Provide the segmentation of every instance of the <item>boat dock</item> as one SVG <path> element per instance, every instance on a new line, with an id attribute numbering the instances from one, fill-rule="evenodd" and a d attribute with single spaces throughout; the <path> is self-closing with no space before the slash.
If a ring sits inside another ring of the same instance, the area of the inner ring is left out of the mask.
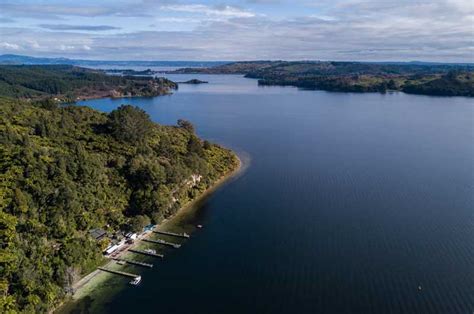
<path id="1" fill-rule="evenodd" d="M 163 258 L 164 256 L 165 255 L 149 252 L 142 250 L 130 249 L 127 251 L 139 254 L 143 254 L 144 255 L 156 257 Z"/>
<path id="2" fill-rule="evenodd" d="M 146 263 L 132 260 L 125 259 L 113 258 L 115 261 L 119 261 L 127 263 L 133 265 L 146 267 L 151 268 L 153 267 L 153 264 Z"/>
<path id="3" fill-rule="evenodd" d="M 139 275 L 134 274 L 126 272 L 115 270 L 108 269 L 103 267 L 98 267 L 99 270 L 105 271 L 111 273 L 128 277 L 135 278 L 139 277 Z"/>
<path id="4" fill-rule="evenodd" d="M 176 233 L 165 231 L 153 230 L 154 233 L 166 235 L 171 236 L 185 238 L 190 238 L 190 236 L 188 234 L 184 233 L 182 234 Z"/>
<path id="5" fill-rule="evenodd" d="M 142 239 L 142 241 L 153 243 L 165 245 L 170 246 L 176 248 L 180 248 L 181 245 L 179 244 L 168 242 L 164 240 L 160 239 L 154 240 L 148 239 L 144 238 L 146 239 Z"/>

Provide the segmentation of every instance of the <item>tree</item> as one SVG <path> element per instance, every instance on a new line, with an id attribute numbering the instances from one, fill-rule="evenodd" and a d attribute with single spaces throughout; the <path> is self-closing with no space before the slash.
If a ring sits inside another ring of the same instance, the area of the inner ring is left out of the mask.
<path id="1" fill-rule="evenodd" d="M 130 220 L 130 224 L 131 230 L 137 232 L 142 231 L 144 227 L 150 224 L 151 222 L 149 217 L 145 215 L 139 215 L 132 217 Z"/>
<path id="2" fill-rule="evenodd" d="M 152 134 L 153 124 L 148 114 L 143 110 L 137 107 L 129 105 L 123 105 L 109 114 L 109 128 L 114 136 L 119 140 L 131 143 L 144 141 Z"/>
<path id="3" fill-rule="evenodd" d="M 34 104 L 42 108 L 49 110 L 54 110 L 58 108 L 58 103 L 52 98 L 45 98 L 47 99 L 40 100 L 35 102 Z"/>
<path id="4" fill-rule="evenodd" d="M 26 198 L 24 194 L 20 189 L 16 188 L 14 192 L 14 197 L 15 213 L 26 213 L 28 209 L 28 203 Z"/>
<path id="5" fill-rule="evenodd" d="M 204 154 L 203 153 L 203 149 L 201 141 L 197 136 L 193 135 L 192 135 L 189 140 L 188 143 L 187 148 L 190 153 L 194 153 L 200 155 Z"/>
<path id="6" fill-rule="evenodd" d="M 387 88 L 391 90 L 395 90 L 397 89 L 397 85 L 393 79 L 390 79 L 388 83 Z"/>
<path id="7" fill-rule="evenodd" d="M 177 122 L 178 127 L 182 128 L 189 132 L 190 133 L 194 133 L 195 131 L 195 129 L 192 123 L 187 120 L 181 119 L 180 118 Z"/>

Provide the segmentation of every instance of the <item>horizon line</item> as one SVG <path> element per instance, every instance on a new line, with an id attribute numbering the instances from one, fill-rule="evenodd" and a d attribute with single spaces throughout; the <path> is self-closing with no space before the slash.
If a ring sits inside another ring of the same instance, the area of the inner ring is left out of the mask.
<path id="1" fill-rule="evenodd" d="M 20 57 L 36 59 L 42 59 L 78 61 L 85 62 L 139 62 L 145 63 L 160 62 L 195 62 L 218 63 L 255 62 L 345 62 L 368 63 L 416 63 L 439 64 L 457 64 L 474 65 L 474 62 L 464 61 L 451 62 L 433 61 L 414 60 L 404 61 L 398 60 L 386 61 L 368 61 L 348 60 L 302 59 L 259 59 L 237 60 L 171 60 L 167 59 L 163 60 L 123 60 L 101 59 L 94 59 L 72 58 L 65 57 L 43 56 L 35 56 L 5 53 L 0 55 L 0 58 L 5 56 Z"/>

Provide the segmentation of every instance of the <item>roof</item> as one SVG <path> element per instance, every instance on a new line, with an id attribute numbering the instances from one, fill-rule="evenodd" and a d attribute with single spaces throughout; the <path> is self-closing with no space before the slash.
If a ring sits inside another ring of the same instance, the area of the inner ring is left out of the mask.
<path id="1" fill-rule="evenodd" d="M 102 229 L 98 228 L 96 229 L 91 229 L 89 232 L 91 236 L 97 240 L 98 240 L 105 236 L 106 235 L 106 231 Z"/>
<path id="2" fill-rule="evenodd" d="M 146 231 L 152 230 L 155 226 L 154 224 L 150 224 L 144 227 L 145 232 Z"/>
<path id="3" fill-rule="evenodd" d="M 119 248 L 121 246 L 117 245 L 114 245 L 110 247 L 106 250 L 107 255 L 108 254 L 109 254 L 113 252 Z"/>

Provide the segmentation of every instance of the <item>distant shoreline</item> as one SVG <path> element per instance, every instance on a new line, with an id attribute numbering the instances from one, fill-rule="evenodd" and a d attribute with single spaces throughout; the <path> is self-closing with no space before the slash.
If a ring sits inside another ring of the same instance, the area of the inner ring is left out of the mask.
<path id="1" fill-rule="evenodd" d="M 223 175 L 210 186 L 195 198 L 189 201 L 181 207 L 175 214 L 168 218 L 163 220 L 160 224 L 155 227 L 162 228 L 166 229 L 172 226 L 174 221 L 181 213 L 185 212 L 213 193 L 224 184 L 239 174 L 243 168 L 241 160 L 237 154 L 235 154 L 238 163 L 235 168 Z M 50 312 L 55 313 L 61 310 L 61 308 L 70 302 L 73 302 L 82 298 L 83 290 L 91 281 L 96 280 L 93 284 L 92 291 L 95 286 L 104 281 L 109 277 L 105 277 L 98 279 L 98 275 L 105 273 L 102 271 L 97 269 L 84 276 L 72 286 L 74 293 L 67 299 Z M 152 231 L 144 234 L 136 241 L 126 249 L 120 252 L 115 258 L 119 258 L 125 254 L 131 249 L 140 244 L 140 240 L 148 238 L 154 233 Z M 115 264 L 115 260 L 109 260 L 101 266 L 106 266 L 111 264 Z"/>
<path id="2" fill-rule="evenodd" d="M 371 93 L 384 93 L 395 90 L 411 94 L 415 94 L 435 96 L 457 96 L 474 97 L 474 64 L 441 64 L 419 63 L 374 63 L 352 62 L 319 61 L 242 61 L 206 68 L 183 68 L 167 72 L 171 74 L 239 74 L 249 78 L 257 79 L 260 86 L 292 86 L 308 90 L 322 90 L 330 92 Z"/>

